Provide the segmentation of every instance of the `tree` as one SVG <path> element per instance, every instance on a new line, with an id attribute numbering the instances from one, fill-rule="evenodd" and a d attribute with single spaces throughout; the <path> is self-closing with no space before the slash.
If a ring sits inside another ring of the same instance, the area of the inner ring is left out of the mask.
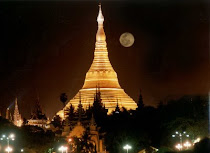
<path id="1" fill-rule="evenodd" d="M 94 153 L 96 152 L 94 143 L 91 139 L 91 136 L 88 131 L 85 131 L 85 132 L 81 138 L 75 137 L 73 138 L 72 151 L 75 153 Z"/>
<path id="2" fill-rule="evenodd" d="M 53 119 L 53 121 L 51 122 L 54 126 L 56 128 L 57 127 L 61 128 L 62 124 L 61 126 L 62 121 L 59 115 L 56 115 Z"/>
<path id="3" fill-rule="evenodd" d="M 88 153 L 90 152 L 93 153 L 95 152 L 95 147 L 92 140 L 91 141 L 91 136 L 88 131 L 85 131 L 85 132 L 82 138 L 82 145 L 83 151 L 81 152 Z"/>
<path id="4" fill-rule="evenodd" d="M 139 110 L 143 109 L 144 106 L 143 99 L 141 92 L 140 93 L 137 105 L 138 105 L 138 108 L 137 109 Z"/>
<path id="5" fill-rule="evenodd" d="M 94 99 L 92 110 L 92 112 L 96 121 L 97 125 L 100 126 L 104 123 L 107 113 L 107 110 L 103 106 L 101 97 L 100 88 L 95 88 L 97 89 L 96 92 Z"/>
<path id="6" fill-rule="evenodd" d="M 21 126 L 20 132 L 19 139 L 15 141 L 19 143 L 24 147 L 22 148 L 27 148 L 31 149 L 36 152 L 43 152 L 43 153 L 47 151 L 48 149 L 53 147 L 54 143 L 55 135 L 52 131 L 48 131 L 47 129 L 46 133 L 42 128 L 35 126 L 23 126 L 22 128 Z"/>
<path id="7" fill-rule="evenodd" d="M 67 113 L 69 121 L 72 121 L 73 120 L 75 115 L 74 110 L 74 106 L 71 104 L 69 108 Z"/>
<path id="8" fill-rule="evenodd" d="M 61 93 L 60 98 L 61 103 L 62 101 L 64 108 L 65 106 L 65 104 L 68 99 L 66 93 Z"/>
<path id="9" fill-rule="evenodd" d="M 195 144 L 194 151 L 194 153 L 209 153 L 210 151 L 210 139 L 208 138 L 204 138 L 204 139 L 200 141 L 200 142 Z"/>
<path id="10" fill-rule="evenodd" d="M 66 93 L 61 93 L 60 98 L 61 103 L 62 102 L 64 107 L 63 109 L 64 115 L 63 113 L 65 119 L 65 104 L 68 99 Z"/>

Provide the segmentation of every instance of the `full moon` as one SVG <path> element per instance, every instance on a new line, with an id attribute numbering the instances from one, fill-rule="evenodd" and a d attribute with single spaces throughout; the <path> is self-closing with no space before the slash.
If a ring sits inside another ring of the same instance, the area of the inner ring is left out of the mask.
<path id="1" fill-rule="evenodd" d="M 133 45 L 134 43 L 134 36 L 130 33 L 126 32 L 121 35 L 119 40 L 122 46 L 127 47 L 129 47 Z"/>

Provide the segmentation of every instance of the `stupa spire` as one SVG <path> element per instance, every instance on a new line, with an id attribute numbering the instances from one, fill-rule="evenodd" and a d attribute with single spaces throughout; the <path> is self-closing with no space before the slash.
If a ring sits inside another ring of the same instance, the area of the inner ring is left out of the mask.
<path id="1" fill-rule="evenodd" d="M 106 37 L 103 26 L 104 18 L 102 13 L 102 9 L 100 4 L 99 7 L 99 11 L 97 19 L 98 25 L 98 29 L 96 35 L 96 41 L 95 46 L 94 57 L 93 62 L 89 70 L 86 74 L 86 77 L 85 82 L 83 86 L 83 89 L 90 88 L 97 88 L 100 84 L 100 87 L 104 88 L 105 87 L 109 88 L 110 87 L 118 88 L 120 89 L 121 88 L 118 81 L 117 75 L 112 66 L 109 59 L 108 54 L 106 39 Z M 94 75 L 93 73 L 95 73 L 95 77 Z"/>
<path id="2" fill-rule="evenodd" d="M 17 101 L 17 97 L 15 100 L 15 104 L 14 117 L 14 121 L 13 122 L 15 125 L 20 127 L 21 126 L 23 121 L 22 120 L 21 116 L 19 112 Z"/>
<path id="3" fill-rule="evenodd" d="M 99 11 L 97 19 L 98 25 L 98 29 L 96 34 L 96 38 L 95 51 L 99 51 L 97 50 L 101 51 L 102 48 L 104 50 L 102 51 L 107 51 L 106 44 L 107 46 L 106 41 L 106 37 L 103 26 L 104 18 L 103 14 L 102 13 L 101 4 L 99 4 Z"/>
<path id="4" fill-rule="evenodd" d="M 96 95 L 94 96 L 95 92 L 98 92 L 98 85 L 100 85 L 100 100 L 106 108 L 107 110 L 108 108 L 108 113 L 110 113 L 115 110 L 117 102 L 116 103 L 116 98 L 118 98 L 122 99 L 122 103 L 119 107 L 124 107 L 129 110 L 130 109 L 136 109 L 137 105 L 136 104 L 131 97 L 129 97 L 121 87 L 118 80 L 117 74 L 113 68 L 111 64 L 108 56 L 108 52 L 106 40 L 106 36 L 104 30 L 103 24 L 105 20 L 103 15 L 102 12 L 102 8 L 100 4 L 99 6 L 99 10 L 97 18 L 98 30 L 97 28 L 95 47 L 94 54 L 94 58 L 92 63 L 86 75 L 83 87 L 79 91 L 74 97 L 75 98 L 71 99 L 65 107 L 69 108 L 71 104 L 78 108 L 80 101 L 84 108 L 90 104 L 90 102 L 92 106 L 95 99 L 96 101 Z M 61 116 L 62 116 L 63 110 L 62 110 L 57 113 Z M 87 100 L 81 102 L 81 97 L 82 95 L 82 98 Z M 119 53 L 121 52 L 119 51 L 115 51 Z M 81 92 L 81 96 L 80 95 Z"/>
<path id="5" fill-rule="evenodd" d="M 19 115 L 18 105 L 17 102 L 17 98 L 15 98 L 15 109 Z"/>
<path id="6" fill-rule="evenodd" d="M 6 119 L 9 120 L 9 106 L 6 110 Z"/>
<path id="7" fill-rule="evenodd" d="M 101 4 L 99 4 L 99 11 L 97 19 L 98 24 L 103 26 L 104 18 L 104 17 L 102 13 Z"/>

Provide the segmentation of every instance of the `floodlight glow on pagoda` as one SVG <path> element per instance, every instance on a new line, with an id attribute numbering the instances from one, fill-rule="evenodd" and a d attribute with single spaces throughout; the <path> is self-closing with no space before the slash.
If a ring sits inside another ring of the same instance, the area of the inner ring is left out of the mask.
<path id="1" fill-rule="evenodd" d="M 200 142 L 201 139 L 198 137 L 199 138 L 195 139 L 193 143 L 195 144 L 196 143 Z"/>
<path id="2" fill-rule="evenodd" d="M 80 97 L 85 100 L 83 101 L 82 102 L 83 108 L 87 108 L 90 106 L 88 105 L 93 105 L 94 99 L 94 95 L 96 91 L 97 88 L 100 88 L 100 92 L 101 96 L 102 104 L 104 104 L 109 114 L 113 111 L 115 111 L 116 106 L 117 104 L 117 100 L 115 99 L 120 99 L 119 104 L 120 108 L 124 107 L 128 110 L 133 109 L 134 111 L 137 107 L 137 104 L 135 102 L 121 87 L 118 80 L 117 74 L 112 66 L 108 56 L 108 51 L 107 46 L 106 37 L 103 24 L 105 20 L 102 11 L 101 5 L 99 5 L 99 11 L 97 19 L 98 27 L 96 35 L 96 40 L 95 44 L 94 57 L 93 61 L 86 75 L 84 83 L 82 87 L 76 95 L 69 101 L 65 107 L 65 109 L 69 108 L 72 105 L 77 109 L 79 102 Z M 57 115 L 59 115 L 63 120 L 63 112 L 64 108 L 57 113 Z"/>
<path id="3" fill-rule="evenodd" d="M 22 117 L 21 119 L 21 114 L 19 112 L 17 101 L 17 97 L 15 100 L 15 104 L 14 117 L 14 122 L 13 120 L 14 125 L 19 126 L 17 127 L 21 127 L 23 122 Z"/>

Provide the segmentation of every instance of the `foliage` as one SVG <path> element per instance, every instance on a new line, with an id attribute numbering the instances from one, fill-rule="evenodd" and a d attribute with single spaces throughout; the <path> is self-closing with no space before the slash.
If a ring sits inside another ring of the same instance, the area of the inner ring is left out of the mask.
<path id="1" fill-rule="evenodd" d="M 73 119 L 75 115 L 74 111 L 74 107 L 71 103 L 69 110 L 68 108 L 67 113 L 68 118 L 70 121 L 73 120 Z"/>
<path id="2" fill-rule="evenodd" d="M 56 115 L 53 119 L 53 121 L 51 122 L 55 128 L 57 127 L 61 128 L 62 126 L 62 120 L 59 115 Z"/>
<path id="3" fill-rule="evenodd" d="M 68 99 L 66 93 L 61 93 L 60 98 L 60 100 L 63 104 L 65 107 L 65 104 Z"/>
<path id="4" fill-rule="evenodd" d="M 133 147 L 129 152 L 133 153 L 143 149 L 147 149 L 151 146 L 158 148 L 164 145 L 164 148 L 160 149 L 160 152 L 172 152 L 173 150 L 174 141 L 171 136 L 176 131 L 182 132 L 185 131 L 190 135 L 190 139 L 194 139 L 198 136 L 203 137 L 207 136 L 208 132 L 208 113 L 207 111 L 208 105 L 206 97 L 196 96 L 184 96 L 179 99 L 175 100 L 171 100 L 164 104 L 160 102 L 157 108 L 149 106 L 144 106 L 143 99 L 140 94 L 139 101 L 139 108 L 135 111 L 129 111 L 124 108 L 117 109 L 110 115 L 106 115 L 107 111 L 103 106 L 100 95 L 100 90 L 95 96 L 93 106 L 89 108 L 86 112 L 86 116 L 90 118 L 91 114 L 93 114 L 97 125 L 101 127 L 100 132 L 105 133 L 105 140 L 106 150 L 112 153 L 117 153 L 122 152 L 124 144 L 129 144 Z M 74 138 L 77 148 L 76 152 L 84 152 L 88 150 L 88 137 L 84 138 Z M 75 115 L 73 108 L 69 108 L 69 119 Z"/>
<path id="5" fill-rule="evenodd" d="M 209 153 L 210 151 L 210 138 L 204 138 L 204 139 L 200 141 L 200 142 L 195 144 L 194 151 L 194 153 Z"/>
<path id="6" fill-rule="evenodd" d="M 135 111 L 128 111 L 123 109 L 118 113 L 113 112 L 112 115 L 108 116 L 104 123 L 102 127 L 106 133 L 105 139 L 107 148 L 110 152 L 116 153 L 121 152 L 124 144 L 129 143 L 133 148 L 131 152 L 136 152 L 149 146 L 153 146 L 158 148 L 161 146 L 165 146 L 168 148 L 173 148 L 173 140 L 171 136 L 176 130 L 181 132 L 186 131 L 190 136 L 191 141 L 198 136 L 203 137 L 208 135 L 208 109 L 207 98 L 204 96 L 185 96 L 179 99 L 168 101 L 168 103 L 164 104 L 160 102 L 157 108 L 149 106 L 145 106 Z M 167 151 L 170 152 L 170 149 Z"/>
<path id="7" fill-rule="evenodd" d="M 158 151 L 158 153 L 168 153 L 173 150 L 169 149 L 171 148 L 165 147 L 160 147 Z"/>
<path id="8" fill-rule="evenodd" d="M 139 98 L 137 104 L 138 106 L 137 110 L 140 109 L 140 110 L 143 109 L 144 105 L 142 94 L 140 92 Z"/>
<path id="9" fill-rule="evenodd" d="M 49 131 L 46 131 L 46 132 L 41 128 L 34 126 L 23 126 L 21 129 L 21 137 L 20 141 L 23 146 L 29 149 L 33 150 L 37 153 L 43 152 L 43 153 L 47 150 L 53 146 L 54 141 L 55 137 L 53 132 Z"/>
<path id="10" fill-rule="evenodd" d="M 71 151 L 74 153 L 91 153 L 89 152 L 94 153 L 95 151 L 95 147 L 93 141 L 92 141 L 89 133 L 87 132 L 89 131 L 85 131 L 84 135 L 80 138 L 75 137 L 73 138 L 73 142 L 71 147 Z"/>
<path id="11" fill-rule="evenodd" d="M 111 115 L 107 115 L 107 111 L 103 105 L 100 96 L 100 90 L 94 100 L 93 106 L 87 110 L 85 116 L 89 119 L 93 114 L 97 125 L 100 127 L 100 133 L 105 133 L 105 140 L 106 150 L 112 153 L 118 153 L 122 152 L 124 144 L 128 144 L 132 146 L 130 153 L 135 153 L 143 149 L 146 149 L 152 146 L 156 148 L 160 148 L 159 152 L 171 152 L 170 148 L 173 148 L 174 142 L 171 136 L 176 131 L 182 132 L 185 131 L 190 135 L 190 139 L 194 139 L 198 136 L 202 138 L 208 135 L 208 101 L 206 96 L 185 96 L 176 100 L 171 100 L 164 104 L 160 102 L 157 108 L 149 106 L 143 106 L 135 111 L 122 108 L 116 112 L 115 110 Z M 2 131 L 9 133 L 11 130 L 17 134 L 17 145 L 21 144 L 22 146 L 38 153 L 43 152 L 52 147 L 55 140 L 54 133 L 42 129 L 37 127 L 28 126 L 24 126 L 20 128 L 15 127 L 12 123 L 7 120 L 0 117 L 0 135 Z M 88 132 L 87 130 L 82 138 L 74 138 L 75 146 L 74 153 L 89 152 L 95 152 L 94 144 L 90 139 Z M 196 153 L 200 152 L 205 153 L 205 149 L 209 149 L 208 147 L 209 139 L 205 139 L 196 145 L 194 151 L 187 151 Z M 56 127 L 62 128 L 60 116 L 55 116 L 54 121 L 51 123 Z M 72 120 L 76 114 L 72 105 L 68 111 L 69 120 Z M 141 98 L 142 104 L 143 104 L 142 96 Z"/>
<path id="12" fill-rule="evenodd" d="M 53 133 L 50 131 L 46 131 L 46 132 L 41 128 L 34 126 L 23 126 L 20 128 L 13 125 L 13 123 L 1 117 L 0 118 L 0 135 L 2 135 L 4 134 L 8 136 L 12 133 L 15 135 L 15 141 L 10 143 L 14 146 L 15 146 L 16 150 L 13 151 L 21 150 L 19 149 L 22 148 L 26 148 L 26 150 L 30 150 L 29 152 L 41 153 L 40 152 L 44 153 L 50 146 L 51 148 L 54 142 L 54 133 Z"/>

